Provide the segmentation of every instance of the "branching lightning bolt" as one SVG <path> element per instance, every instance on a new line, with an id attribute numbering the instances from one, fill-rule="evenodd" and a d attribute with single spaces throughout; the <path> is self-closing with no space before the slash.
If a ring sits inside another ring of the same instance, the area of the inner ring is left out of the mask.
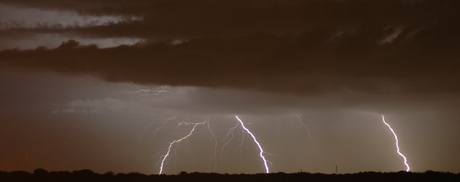
<path id="1" fill-rule="evenodd" d="M 244 130 L 241 130 L 241 137 L 242 135 L 241 141 L 238 146 L 237 151 L 239 151 L 241 156 L 242 154 L 244 141 L 245 139 Z"/>
<path id="2" fill-rule="evenodd" d="M 173 120 L 177 118 L 177 115 L 173 116 L 174 117 L 163 119 L 165 120 L 161 123 L 160 127 L 156 128 L 156 129 L 153 134 L 152 137 L 156 135 L 157 132 L 161 129 L 162 129 L 166 122 L 167 123 L 169 121 Z M 154 123 L 155 122 L 151 122 L 144 130 L 140 135 L 142 136 L 143 135 L 149 130 Z"/>
<path id="3" fill-rule="evenodd" d="M 399 145 L 399 141 L 397 136 L 393 129 L 392 128 L 385 120 L 384 115 L 382 115 L 382 120 L 384 124 L 388 127 L 393 134 L 395 139 L 395 144 L 397 149 L 397 153 L 404 159 L 404 163 L 406 167 L 406 172 L 409 172 L 410 168 L 409 163 L 408 165 L 407 159 L 400 151 Z"/>
<path id="4" fill-rule="evenodd" d="M 222 146 L 221 151 L 221 159 L 223 156 L 223 152 L 225 147 L 233 140 L 234 134 L 234 130 L 238 127 L 239 123 L 238 121 L 237 123 L 234 127 L 230 128 L 226 135 L 226 137 L 222 140 L 223 142 L 226 141 Z"/>
<path id="5" fill-rule="evenodd" d="M 210 165 L 214 160 L 214 167 L 213 169 L 215 170 L 217 166 L 217 145 L 218 143 L 215 135 L 213 131 L 211 130 L 210 123 L 211 122 L 207 121 L 207 125 L 208 129 L 212 136 L 212 138 L 214 141 L 214 151 L 213 160 L 210 161 Z"/>
<path id="6" fill-rule="evenodd" d="M 217 156 L 216 154 L 217 150 L 218 142 L 215 135 L 211 129 L 209 119 L 203 122 L 199 123 L 180 122 L 177 126 L 184 125 L 193 125 L 193 126 L 189 133 L 183 137 L 170 142 L 166 153 L 160 161 L 160 165 L 159 174 L 162 174 L 164 169 L 164 164 L 167 159 L 171 154 L 171 151 L 174 144 L 179 143 L 185 140 L 193 134 L 197 126 L 207 123 L 209 132 L 210 132 L 214 141 L 214 156 L 210 162 L 210 166 L 214 161 L 214 171 L 217 165 Z M 163 93 L 171 93 L 169 86 L 161 86 L 149 88 L 143 88 L 137 85 L 127 85 L 135 88 L 135 91 L 123 91 L 122 93 L 130 94 L 131 95 L 146 96 L 159 95 Z M 253 140 L 257 145 L 260 151 L 259 156 L 263 161 L 266 173 L 269 173 L 269 168 L 267 164 L 268 162 L 264 156 L 265 152 L 256 138 L 251 132 L 238 117 L 236 114 L 235 116 L 241 125 L 244 130 L 242 130 L 242 138 L 241 142 L 238 147 L 240 149 L 242 148 L 244 140 L 245 135 L 243 134 L 246 132 L 251 136 Z M 226 146 L 233 138 L 233 134 L 234 130 L 239 126 L 237 121 L 237 125 L 229 130 L 225 139 L 226 142 L 222 147 L 221 154 L 221 158 L 223 154 L 223 151 Z M 177 114 L 176 116 L 169 118 L 165 119 L 158 129 L 156 129 L 153 135 L 154 135 L 162 128 L 164 124 L 171 120 L 175 120 L 177 118 Z M 151 122 L 140 135 L 144 135 L 152 126 L 154 122 Z M 226 140 L 231 135 L 230 139 L 227 142 Z M 173 151 L 177 153 L 177 150 Z M 178 147 L 178 145 L 175 146 Z"/>
<path id="7" fill-rule="evenodd" d="M 179 125 L 184 124 L 188 125 L 193 124 L 193 127 L 189 133 L 185 136 L 179 139 L 175 140 L 170 143 L 166 153 L 161 161 L 159 174 L 162 174 L 164 165 L 164 163 L 167 158 L 170 154 L 172 146 L 176 143 L 178 143 L 186 139 L 192 135 L 197 125 L 201 125 L 206 123 L 208 121 L 203 121 L 205 122 L 197 123 L 189 123 L 183 122 L 179 123 Z"/>
<path id="8" fill-rule="evenodd" d="M 243 129 L 251 136 L 253 140 L 257 145 L 260 151 L 259 155 L 262 160 L 263 160 L 266 173 L 269 173 L 269 168 L 267 164 L 267 160 L 265 158 L 263 154 L 264 154 L 264 151 L 260 144 L 257 140 L 256 138 L 249 129 L 247 129 L 241 119 L 236 115 L 235 116 L 236 118 L 240 123 Z"/>
<path id="9" fill-rule="evenodd" d="M 138 90 L 132 91 L 123 91 L 123 93 L 131 94 L 134 95 L 145 96 L 158 95 L 164 93 L 171 93 L 171 91 L 169 88 L 169 86 L 159 86 L 155 88 L 141 88 L 140 86 L 136 85 L 127 85 L 130 86 L 134 87 Z"/>

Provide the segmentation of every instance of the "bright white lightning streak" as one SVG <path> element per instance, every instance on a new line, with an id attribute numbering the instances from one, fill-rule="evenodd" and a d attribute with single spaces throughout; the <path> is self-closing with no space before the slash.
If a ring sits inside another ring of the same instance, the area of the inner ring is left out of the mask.
<path id="1" fill-rule="evenodd" d="M 269 168 L 267 164 L 267 160 L 265 158 L 263 154 L 264 154 L 264 151 L 260 144 L 257 140 L 256 138 L 249 129 L 247 129 L 241 119 L 236 115 L 235 116 L 240 123 L 242 127 L 253 139 L 253 140 L 257 145 L 260 151 L 259 155 L 262 160 L 263 160 L 266 173 L 269 173 Z"/>
<path id="2" fill-rule="evenodd" d="M 393 129 L 392 128 L 385 120 L 384 115 L 382 115 L 382 120 L 384 124 L 388 127 L 393 134 L 395 139 L 395 144 L 397 149 L 397 153 L 404 159 L 404 163 L 406 167 L 406 172 L 409 172 L 410 168 L 409 164 L 407 163 L 407 159 L 400 151 L 399 145 L 399 141 L 397 136 Z"/>
<path id="3" fill-rule="evenodd" d="M 189 133 L 185 136 L 179 139 L 172 141 L 169 145 L 167 152 L 164 156 L 162 160 L 161 161 L 159 174 L 162 174 L 163 170 L 164 163 L 167 158 L 170 154 L 170 153 L 172 146 L 176 143 L 178 143 L 186 139 L 192 135 L 197 125 L 201 125 L 206 123 L 208 121 L 203 121 L 205 122 L 197 123 L 193 123 L 193 127 Z M 181 122 L 179 125 L 181 124 L 185 124 L 188 125 L 192 123 Z"/>

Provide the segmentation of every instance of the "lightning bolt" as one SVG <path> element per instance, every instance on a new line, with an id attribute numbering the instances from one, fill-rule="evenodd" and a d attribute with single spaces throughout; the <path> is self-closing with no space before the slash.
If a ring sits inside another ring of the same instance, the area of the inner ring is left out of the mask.
<path id="1" fill-rule="evenodd" d="M 237 127 L 238 126 L 238 122 L 237 121 L 237 125 L 231 128 L 230 128 L 225 137 L 222 141 L 222 142 L 226 142 L 222 145 L 221 152 L 221 158 L 223 157 L 223 153 L 224 149 L 232 140 L 234 135 L 234 131 Z"/>
<path id="2" fill-rule="evenodd" d="M 240 123 L 243 129 L 251 136 L 253 140 L 257 145 L 260 151 L 259 154 L 260 158 L 263 160 L 266 173 L 269 173 L 269 168 L 267 164 L 267 160 L 265 158 L 263 154 L 264 154 L 264 151 L 260 144 L 257 140 L 256 138 L 250 130 L 246 128 L 244 124 L 240 118 L 236 115 L 235 116 L 236 118 Z"/>
<path id="3" fill-rule="evenodd" d="M 296 113 L 297 118 L 298 118 L 301 125 L 304 126 L 307 132 L 308 136 L 316 150 L 318 153 L 318 149 L 314 140 L 310 133 L 310 130 L 307 124 L 303 122 L 302 121 L 301 117 L 297 114 Z"/>
<path id="4" fill-rule="evenodd" d="M 238 121 L 237 123 L 234 127 L 230 128 L 226 135 L 226 137 L 222 140 L 223 142 L 226 141 L 222 146 L 221 151 L 221 157 L 222 159 L 224 148 L 233 140 L 234 134 L 234 130 L 238 127 L 239 123 Z"/>
<path id="5" fill-rule="evenodd" d="M 397 149 L 397 153 L 404 159 L 404 163 L 406 167 L 406 172 L 409 172 L 410 168 L 409 163 L 408 165 L 407 159 L 400 151 L 399 145 L 399 141 L 397 136 L 395 132 L 392 128 L 385 120 L 384 115 L 382 115 L 382 119 L 383 123 L 387 126 L 394 136 L 395 140 L 395 144 Z"/>
<path id="6" fill-rule="evenodd" d="M 161 123 L 160 127 L 156 128 L 156 129 L 153 134 L 152 137 L 156 135 L 156 134 L 160 129 L 164 128 L 164 125 L 168 122 L 172 120 L 175 120 L 177 117 L 177 115 L 173 116 L 174 117 L 163 119 L 165 120 Z M 149 130 L 154 123 L 155 122 L 151 122 L 144 130 L 140 135 L 142 136 L 143 135 Z"/>
<path id="7" fill-rule="evenodd" d="M 24 152 L 24 158 L 28 161 L 30 161 L 30 159 L 27 153 L 28 152 Z"/>
<path id="8" fill-rule="evenodd" d="M 241 136 L 242 136 L 240 144 L 238 146 L 237 151 L 239 151 L 241 156 L 242 154 L 244 141 L 245 139 L 244 130 L 241 130 Z"/>
<path id="9" fill-rule="evenodd" d="M 134 95 L 144 96 L 159 95 L 163 93 L 171 93 L 171 91 L 169 88 L 169 86 L 160 86 L 153 88 L 141 88 L 140 86 L 136 85 L 127 85 L 130 86 L 134 87 L 137 89 L 134 91 L 123 91 L 123 93 Z"/>
<path id="10" fill-rule="evenodd" d="M 210 123 L 211 122 L 207 121 L 207 125 L 208 129 L 212 136 L 212 138 L 214 141 L 214 151 L 213 160 L 210 161 L 210 166 L 213 161 L 214 161 L 214 170 L 216 169 L 217 165 L 217 147 L 218 143 L 215 135 L 213 131 L 211 130 Z"/>
<path id="11" fill-rule="evenodd" d="M 210 166 L 214 161 L 214 170 L 217 165 L 217 155 L 216 155 L 218 143 L 215 135 L 212 130 L 208 119 L 206 121 L 199 123 L 180 122 L 177 126 L 186 125 L 193 125 L 193 126 L 189 133 L 183 137 L 170 142 L 166 153 L 160 161 L 160 168 L 158 174 L 162 174 L 164 169 L 164 164 L 165 162 L 171 154 L 172 147 L 177 143 L 179 143 L 185 140 L 193 134 L 195 130 L 198 125 L 202 125 L 207 123 L 207 127 L 212 136 L 212 138 L 214 141 L 214 155 L 210 162 Z M 152 88 L 143 88 L 137 85 L 127 85 L 135 88 L 134 91 L 124 91 L 122 92 L 130 95 L 147 96 L 159 95 L 163 93 L 171 93 L 169 86 L 160 86 Z M 237 115 L 235 116 L 241 125 L 244 130 L 242 130 L 242 140 L 238 147 L 241 150 L 244 140 L 244 132 L 248 133 L 259 148 L 259 156 L 263 161 L 266 173 L 270 173 L 268 165 L 269 161 L 267 161 L 264 155 L 266 153 L 251 131 L 248 129 Z M 233 134 L 234 130 L 238 127 L 238 121 L 237 125 L 230 129 L 223 141 L 227 141 L 222 147 L 221 154 L 222 158 L 224 148 L 226 147 L 233 138 Z M 166 118 L 160 126 L 160 127 L 155 130 L 154 135 L 162 128 L 164 124 L 171 120 L 175 120 L 177 118 L 177 114 L 176 116 L 170 118 Z M 140 135 L 144 135 L 152 126 L 154 122 L 151 122 Z M 230 139 L 227 138 L 231 135 Z M 174 151 L 177 152 L 177 150 Z"/>
<path id="12" fill-rule="evenodd" d="M 163 157 L 161 161 L 159 174 L 162 174 L 165 160 L 167 159 L 170 154 L 172 146 L 176 143 L 178 143 L 186 139 L 192 135 L 196 127 L 196 126 L 204 124 L 208 121 L 206 119 L 206 121 L 199 123 L 190 123 L 182 122 L 178 124 L 181 125 L 183 124 L 188 125 L 193 125 L 193 127 L 189 133 L 185 136 L 179 139 L 175 140 L 170 143 L 166 153 Z"/>

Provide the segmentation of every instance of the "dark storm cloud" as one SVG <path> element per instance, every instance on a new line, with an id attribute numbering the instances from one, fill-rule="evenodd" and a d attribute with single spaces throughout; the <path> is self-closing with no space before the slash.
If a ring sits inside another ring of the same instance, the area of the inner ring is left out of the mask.
<path id="1" fill-rule="evenodd" d="M 137 45 L 102 49 L 95 46 L 83 46 L 72 40 L 63 43 L 59 48 L 53 49 L 38 48 L 34 50 L 7 50 L 0 52 L 0 60 L 10 65 L 36 70 L 56 71 L 65 74 L 92 74 L 110 81 L 118 81 L 152 84 L 180 85 L 262 90 L 272 92 L 311 94 L 339 91 L 349 91 L 379 93 L 401 93 L 458 92 L 460 78 L 458 61 L 460 37 L 457 21 L 460 17 L 455 8 L 459 3 L 454 1 L 320 1 L 270 2 L 252 1 L 248 2 L 230 1 L 141 1 L 137 3 L 96 1 L 87 2 L 65 1 L 39 5 L 30 1 L 2 1 L 9 4 L 52 9 L 74 10 L 83 14 L 140 16 L 142 20 L 107 23 L 103 25 L 60 27 L 46 26 L 30 28 L 3 29 L 5 37 L 10 33 L 70 33 L 81 36 L 108 37 L 141 37 L 148 41 Z M 171 44 L 179 39 L 177 46 Z"/>
<path id="2" fill-rule="evenodd" d="M 380 29 L 390 26 L 410 25 L 419 28 L 429 25 L 442 19 L 447 19 L 455 22 L 459 17 L 455 9 L 460 4 L 455 1 L 402 1 L 398 0 L 382 1 L 315 1 L 311 0 L 285 1 L 262 1 L 258 0 L 242 1 L 217 1 L 211 0 L 189 1 L 146 1 L 142 0 L 128 1 L 44 1 L 37 2 L 33 1 L 14 1 L 2 0 L 8 5 L 58 10 L 76 11 L 84 15 L 114 15 L 130 17 L 131 16 L 140 17 L 142 21 L 115 22 L 100 26 L 72 26 L 68 27 L 55 25 L 38 27 L 34 29 L 12 29 L 2 33 L 34 32 L 73 33 L 84 36 L 108 37 L 132 37 L 153 39 L 166 38 L 184 38 L 188 39 L 199 37 L 232 36 L 258 32 L 289 33 L 296 33 L 320 27 L 329 27 L 345 29 L 356 28 L 360 26 L 365 26 L 371 28 Z"/>
<path id="3" fill-rule="evenodd" d="M 384 34 L 373 36 L 363 36 L 360 32 L 346 33 L 329 41 L 334 31 L 318 30 L 295 36 L 277 36 L 269 34 L 253 34 L 232 39 L 194 39 L 174 46 L 168 43 L 156 43 L 100 49 L 95 46 L 82 46 L 76 41 L 66 41 L 58 49 L 13 50 L 0 52 L 1 60 L 9 65 L 40 70 L 54 71 L 66 74 L 91 74 L 112 81 L 158 84 L 257 89 L 271 91 L 291 92 L 305 94 L 329 90 L 344 89 L 377 92 L 411 92 L 421 89 L 431 91 L 458 91 L 457 83 L 460 77 L 458 70 L 460 66 L 456 59 L 459 53 L 453 49 L 438 48 L 435 40 L 426 40 L 424 34 L 434 34 L 428 30 L 419 33 L 407 43 L 403 42 L 408 37 L 400 34 L 397 39 L 387 45 L 380 45 L 376 43 Z"/>

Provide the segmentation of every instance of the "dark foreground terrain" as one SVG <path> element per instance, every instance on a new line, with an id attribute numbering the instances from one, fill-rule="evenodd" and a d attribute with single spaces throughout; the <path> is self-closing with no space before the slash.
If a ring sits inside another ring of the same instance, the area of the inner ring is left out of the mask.
<path id="1" fill-rule="evenodd" d="M 126 174 L 122 173 L 115 174 L 110 172 L 103 174 L 99 174 L 95 173 L 90 170 L 84 170 L 69 172 L 65 171 L 53 172 L 48 172 L 42 169 L 38 169 L 31 173 L 21 171 L 7 172 L 0 172 L 0 182 L 167 182 L 171 181 L 202 182 L 208 181 L 213 182 L 239 182 L 280 181 L 284 182 L 288 181 L 321 182 L 410 182 L 460 182 L 460 174 L 429 171 L 423 173 L 401 172 L 388 173 L 372 172 L 364 172 L 352 174 L 323 174 L 301 173 L 293 173 L 289 174 L 283 173 L 261 174 L 227 174 L 205 173 L 189 173 L 183 172 L 177 175 L 146 175 L 138 173 L 130 173 Z"/>

